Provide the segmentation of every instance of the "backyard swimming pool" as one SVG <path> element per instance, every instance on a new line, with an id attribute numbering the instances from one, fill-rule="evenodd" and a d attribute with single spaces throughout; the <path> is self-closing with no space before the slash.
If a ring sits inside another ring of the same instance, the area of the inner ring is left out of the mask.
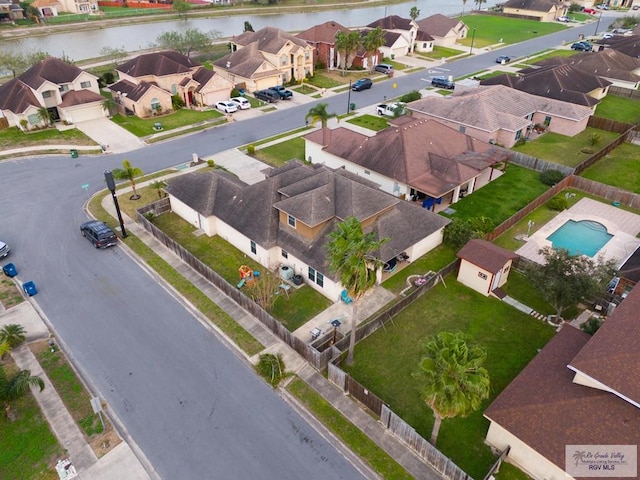
<path id="1" fill-rule="evenodd" d="M 554 248 L 563 248 L 568 250 L 572 256 L 580 254 L 592 257 L 614 236 L 609 234 L 605 226 L 597 222 L 588 220 L 579 221 L 569 220 L 546 239 L 551 241 Z"/>

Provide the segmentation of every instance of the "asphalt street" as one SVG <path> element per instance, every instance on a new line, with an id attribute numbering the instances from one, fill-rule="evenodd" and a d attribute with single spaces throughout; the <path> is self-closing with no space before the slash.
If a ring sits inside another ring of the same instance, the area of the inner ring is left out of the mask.
<path id="1" fill-rule="evenodd" d="M 166 479 L 199 480 L 207 478 L 346 479 L 363 478 L 335 447 L 320 436 L 253 372 L 243 360 L 213 333 L 201 325 L 186 308 L 118 247 L 102 251 L 95 250 L 79 233 L 79 224 L 87 218 L 82 208 L 89 194 L 104 188 L 103 170 L 119 167 L 125 157 L 146 173 L 187 162 L 194 152 L 206 156 L 304 125 L 304 117 L 313 104 L 306 104 L 154 145 L 123 155 L 27 158 L 0 162 L 0 238 L 12 247 L 11 261 L 17 265 L 21 281 L 34 280 L 39 290 L 36 300 L 87 380 L 125 426 L 130 439 L 140 448 L 159 477 Z M 521 56 L 576 39 L 578 33 L 594 34 L 594 24 L 529 41 L 446 65 L 453 76 L 474 73 L 493 63 L 498 54 Z M 349 101 L 363 106 L 425 86 L 425 71 L 377 84 L 370 91 L 337 95 L 320 100 L 329 104 L 328 112 L 345 113 Z"/>

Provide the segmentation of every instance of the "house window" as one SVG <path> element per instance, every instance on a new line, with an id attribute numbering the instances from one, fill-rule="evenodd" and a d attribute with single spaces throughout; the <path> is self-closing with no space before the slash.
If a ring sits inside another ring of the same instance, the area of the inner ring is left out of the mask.
<path id="1" fill-rule="evenodd" d="M 423 42 L 422 47 L 422 48 L 426 49 L 427 47 L 427 42 Z"/>
<path id="2" fill-rule="evenodd" d="M 89 81 L 84 81 L 86 82 L 81 82 L 80 86 L 82 87 L 80 88 L 90 88 L 91 86 L 91 82 Z"/>
<path id="3" fill-rule="evenodd" d="M 506 273 L 509 271 L 509 267 L 508 265 L 504 268 L 503 272 Z"/>
<path id="4" fill-rule="evenodd" d="M 547 128 L 550 125 L 552 118 L 551 116 L 546 116 L 544 122 L 544 124 Z"/>
<path id="5" fill-rule="evenodd" d="M 160 109 L 160 103 L 158 99 L 154 97 L 154 98 L 151 99 L 151 109 L 155 111 Z"/>
<path id="6" fill-rule="evenodd" d="M 461 133 L 465 133 L 466 131 L 466 127 L 464 126 L 459 126 L 459 132 Z"/>
<path id="7" fill-rule="evenodd" d="M 478 277 L 482 279 L 483 280 L 487 280 L 487 275 L 482 272 L 478 272 Z"/>
<path id="8" fill-rule="evenodd" d="M 51 91 L 44 91 L 46 92 L 42 92 L 42 97 L 45 98 L 50 98 L 52 93 Z"/>
<path id="9" fill-rule="evenodd" d="M 310 52 L 308 50 L 306 51 L 305 52 L 305 59 L 308 60 L 309 60 L 310 56 Z"/>
<path id="10" fill-rule="evenodd" d="M 65 84 L 64 85 L 60 85 L 59 90 L 59 91 L 64 93 L 65 92 L 69 90 L 69 86 Z"/>
<path id="11" fill-rule="evenodd" d="M 251 241 L 250 244 L 251 253 L 256 254 L 257 252 L 257 246 L 255 242 L 253 241 Z"/>
<path id="12" fill-rule="evenodd" d="M 366 175 L 370 175 L 370 171 L 368 170 L 364 170 L 364 174 Z"/>
<path id="13" fill-rule="evenodd" d="M 286 55 L 282 55 L 281 58 L 281 65 L 287 65 L 288 61 L 288 56 Z"/>
<path id="14" fill-rule="evenodd" d="M 173 84 L 172 83 L 171 89 L 172 95 L 176 95 L 177 93 L 177 85 Z"/>
<path id="15" fill-rule="evenodd" d="M 288 252 L 284 250 L 281 250 L 281 256 L 286 259 L 288 258 Z"/>
<path id="16" fill-rule="evenodd" d="M 39 114 L 33 114 L 28 116 L 28 121 L 30 125 L 36 125 L 40 123 L 40 118 Z"/>
<path id="17" fill-rule="evenodd" d="M 288 215 L 288 225 L 294 228 L 296 228 L 296 218 L 291 215 Z"/>
<path id="18" fill-rule="evenodd" d="M 318 286 L 323 287 L 324 281 L 324 276 L 311 267 L 309 267 L 308 272 L 308 277 L 310 281 L 316 283 Z"/>
<path id="19" fill-rule="evenodd" d="M 521 138 L 522 136 L 522 130 L 518 130 L 516 133 L 515 139 L 517 140 Z"/>

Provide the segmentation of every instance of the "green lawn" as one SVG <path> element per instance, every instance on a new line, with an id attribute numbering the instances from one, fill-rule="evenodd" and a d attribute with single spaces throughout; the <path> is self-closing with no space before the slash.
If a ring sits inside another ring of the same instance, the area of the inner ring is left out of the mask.
<path id="1" fill-rule="evenodd" d="M 486 15 L 466 15 L 460 18 L 469 28 L 468 36 L 458 43 L 470 47 L 473 36 L 474 47 L 483 47 L 496 44 L 501 42 L 507 44 L 513 44 L 566 29 L 567 27 L 559 22 L 541 22 L 529 20 L 509 18 Z M 473 34 L 475 27 L 475 37 Z"/>
<path id="2" fill-rule="evenodd" d="M 631 123 L 633 124 L 640 123 L 640 100 L 631 98 L 616 96 L 609 94 L 597 105 L 596 111 L 596 115 L 622 122 Z"/>
<path id="3" fill-rule="evenodd" d="M 305 143 L 302 137 L 297 137 L 292 139 L 255 151 L 255 157 L 260 160 L 273 166 L 281 166 L 288 161 L 294 159 L 305 160 Z"/>
<path id="4" fill-rule="evenodd" d="M 72 129 L 61 132 L 54 128 L 24 133 L 16 127 L 12 127 L 6 129 L 0 130 L 0 150 L 7 149 L 18 148 L 36 145 L 59 145 L 63 144 L 82 145 L 98 145 L 83 133 L 76 129 Z"/>
<path id="5" fill-rule="evenodd" d="M 616 148 L 595 164 L 584 171 L 580 176 L 636 193 L 640 195 L 640 146 L 627 143 L 623 143 Z"/>
<path id="6" fill-rule="evenodd" d="M 495 458 L 483 441 L 489 424 L 481 414 L 488 406 L 548 341 L 555 334 L 552 328 L 494 298 L 487 298 L 458 283 L 453 276 L 445 277 L 446 285 L 440 284 L 408 307 L 383 329 L 359 343 L 355 351 L 355 363 L 348 370 L 357 380 L 389 404 L 391 408 L 418 431 L 424 438 L 429 438 L 433 424 L 433 415 L 421 398 L 418 386 L 412 376 L 421 358 L 421 342 L 429 336 L 442 331 L 464 331 L 472 341 L 486 347 L 488 355 L 485 365 L 491 377 L 491 396 L 478 411 L 466 418 L 447 419 L 443 421 L 437 445 L 440 450 L 474 478 L 483 478 Z"/>
<path id="7" fill-rule="evenodd" d="M 11 403 L 12 409 L 17 417 L 15 421 L 10 421 L 4 418 L 4 414 L 0 419 L 0 478 L 4 480 L 54 480 L 59 479 L 53 467 L 58 458 L 63 458 L 65 450 L 58 443 L 32 394 L 28 393 L 23 397 Z M 16 371 L 14 365 L 4 365 L 7 373 Z"/>
<path id="8" fill-rule="evenodd" d="M 188 109 L 182 109 L 173 113 L 144 119 L 134 116 L 127 116 L 117 115 L 113 116 L 111 120 L 135 135 L 139 137 L 144 137 L 158 132 L 154 129 L 154 125 L 159 122 L 162 126 L 163 131 L 171 130 L 173 129 L 216 119 L 224 120 L 220 118 L 224 115 L 216 110 L 197 111 Z"/>
<path id="9" fill-rule="evenodd" d="M 545 315 L 554 314 L 556 313 L 555 309 L 542 298 L 539 292 L 525 276 L 512 269 L 509 273 L 508 281 L 502 288 L 509 296 L 532 308 L 536 311 Z"/>
<path id="10" fill-rule="evenodd" d="M 497 226 L 540 195 L 549 188 L 539 181 L 539 173 L 510 163 L 506 168 L 506 173 L 451 206 L 457 211 L 452 217 L 465 219 L 479 217 L 488 217 Z"/>
<path id="11" fill-rule="evenodd" d="M 519 146 L 514 146 L 513 150 L 532 156 L 564 165 L 572 167 L 577 165 L 583 161 L 596 151 L 612 141 L 619 136 L 618 134 L 588 127 L 584 131 L 573 137 L 566 136 L 551 132 L 547 132 L 534 140 Z M 595 133 L 599 138 L 597 145 L 591 145 L 591 138 Z M 588 149 L 592 153 L 584 153 L 582 149 Z"/>
<path id="12" fill-rule="evenodd" d="M 425 58 L 432 59 L 439 59 L 453 57 L 466 53 L 466 52 L 458 49 L 436 46 L 434 46 L 433 52 L 419 52 L 415 54 Z"/>
<path id="13" fill-rule="evenodd" d="M 319 314 L 331 305 L 331 301 L 307 285 L 297 288 L 291 288 L 288 295 L 280 295 L 274 304 L 270 313 L 282 323 L 288 330 L 292 332 L 299 328 L 312 318 Z"/>
<path id="14" fill-rule="evenodd" d="M 368 463 L 383 479 L 400 480 L 413 478 L 390 456 L 332 406 L 321 396 L 300 379 L 294 379 L 286 389 L 308 408 L 320 422 L 331 431 L 354 452 Z"/>
<path id="15" fill-rule="evenodd" d="M 384 129 L 388 127 L 389 125 L 386 119 L 378 116 L 366 114 L 358 116 L 346 121 L 349 123 L 371 130 L 375 131 L 379 131 Z"/>
<path id="16" fill-rule="evenodd" d="M 308 79 L 308 83 L 316 87 L 321 88 L 330 88 L 337 87 L 344 84 L 346 82 L 341 82 L 337 81 L 333 78 L 314 71 L 314 75 Z M 349 77 L 344 77 L 347 82 Z"/>

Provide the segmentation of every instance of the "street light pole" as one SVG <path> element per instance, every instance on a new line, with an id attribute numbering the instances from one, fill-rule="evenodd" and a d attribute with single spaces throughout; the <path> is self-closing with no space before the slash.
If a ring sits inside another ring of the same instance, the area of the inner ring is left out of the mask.
<path id="1" fill-rule="evenodd" d="M 349 114 L 350 112 L 350 99 L 352 88 L 351 79 L 349 82 L 348 98 L 347 103 L 347 112 L 345 113 Z"/>
<path id="2" fill-rule="evenodd" d="M 594 35 L 597 35 L 602 15 L 602 11 L 600 11 L 599 14 L 598 20 L 596 25 Z"/>
<path id="3" fill-rule="evenodd" d="M 108 170 L 104 172 L 105 180 L 108 188 L 111 192 L 115 207 L 121 230 L 123 239 L 127 237 L 127 236 L 119 205 L 117 200 L 116 193 L 115 194 L 116 188 L 114 178 L 112 172 Z"/>
<path id="4" fill-rule="evenodd" d="M 473 51 L 474 42 L 476 30 L 476 27 L 473 27 L 472 38 L 471 42 L 470 53 L 469 54 L 471 55 Z"/>

